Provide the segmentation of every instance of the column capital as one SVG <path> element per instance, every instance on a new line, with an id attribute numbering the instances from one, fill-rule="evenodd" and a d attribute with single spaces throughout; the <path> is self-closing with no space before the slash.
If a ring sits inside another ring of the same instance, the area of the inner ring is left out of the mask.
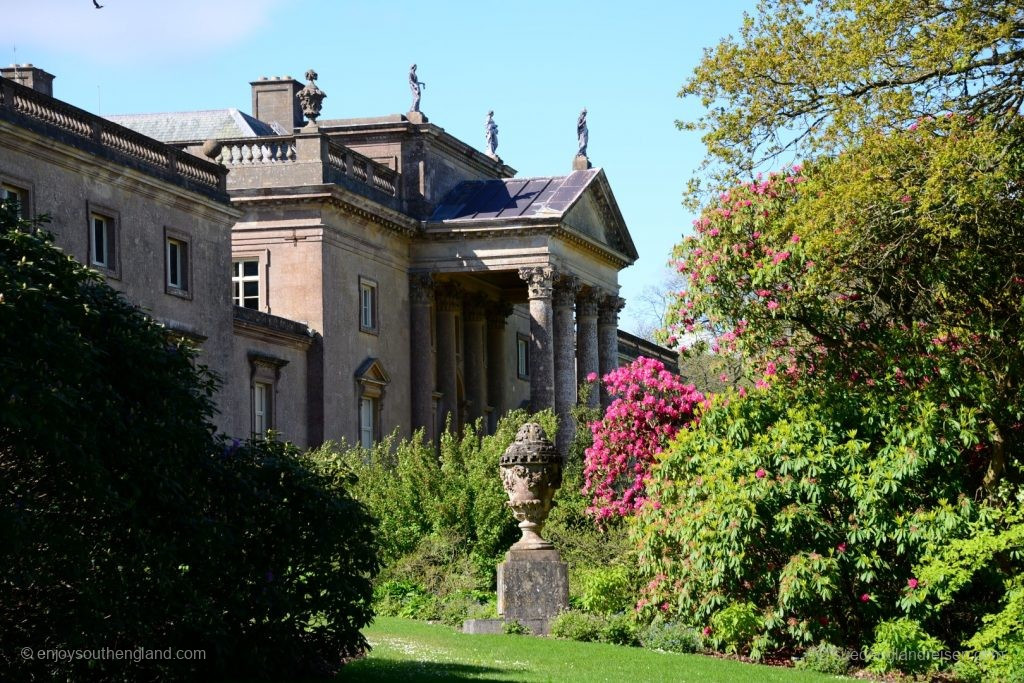
<path id="1" fill-rule="evenodd" d="M 604 325 L 617 325 L 618 321 L 618 315 L 626 303 L 624 299 L 615 295 L 606 295 L 600 300 L 598 310 L 598 323 Z"/>
<path id="2" fill-rule="evenodd" d="M 549 266 L 538 266 L 536 267 L 527 267 L 519 269 L 519 276 L 527 283 L 529 299 L 551 299 L 553 283 L 555 273 L 553 268 Z"/>
<path id="3" fill-rule="evenodd" d="M 486 316 L 489 307 L 491 303 L 490 299 L 484 294 L 476 292 L 472 292 L 464 295 L 462 304 L 463 308 L 463 316 L 466 322 L 483 322 Z"/>
<path id="4" fill-rule="evenodd" d="M 486 313 L 488 326 L 495 328 L 502 328 L 505 326 L 507 319 L 513 312 L 513 305 L 506 300 L 502 299 L 490 302 Z"/>
<path id="5" fill-rule="evenodd" d="M 462 287 L 456 283 L 450 282 L 442 282 L 435 285 L 435 297 L 437 310 L 441 311 L 452 312 L 457 311 L 461 308 L 463 295 Z"/>
<path id="6" fill-rule="evenodd" d="M 555 278 L 553 289 L 553 304 L 557 307 L 566 307 L 574 305 L 577 293 L 580 287 L 579 279 L 575 276 L 571 275 L 560 275 Z"/>
<path id="7" fill-rule="evenodd" d="M 434 290 L 435 284 L 431 273 L 412 273 L 409 275 L 410 291 L 410 300 L 413 305 L 428 305 L 434 302 Z"/>
<path id="8" fill-rule="evenodd" d="M 604 298 L 605 294 L 602 290 L 594 287 L 587 287 L 578 294 L 577 301 L 577 317 L 592 318 L 598 316 L 598 309 L 600 301 Z"/>

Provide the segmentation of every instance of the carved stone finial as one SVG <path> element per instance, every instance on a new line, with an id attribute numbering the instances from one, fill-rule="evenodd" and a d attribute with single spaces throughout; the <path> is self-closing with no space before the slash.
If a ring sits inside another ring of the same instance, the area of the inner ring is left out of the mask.
<path id="1" fill-rule="evenodd" d="M 527 283 L 528 291 L 528 298 L 533 299 L 544 299 L 551 298 L 554 274 L 554 270 L 548 266 L 538 266 L 536 267 L 525 267 L 519 269 L 519 276 Z"/>
<path id="2" fill-rule="evenodd" d="M 487 154 L 496 160 L 500 160 L 496 153 L 498 145 L 498 127 L 493 118 L 493 110 L 488 112 L 485 124 L 485 138 L 487 149 Z"/>
<path id="3" fill-rule="evenodd" d="M 525 550 L 548 549 L 554 547 L 541 537 L 540 533 L 551 509 L 553 496 L 562 483 L 562 460 L 555 446 L 547 437 L 542 427 L 536 423 L 526 423 L 518 431 L 514 441 L 501 457 L 499 462 L 503 486 L 509 497 L 509 503 L 522 531 L 522 538 L 511 547 Z"/>
<path id="4" fill-rule="evenodd" d="M 309 69 L 306 73 L 307 82 L 304 88 L 295 95 L 300 101 L 304 115 L 310 122 L 309 126 L 316 127 L 316 119 L 320 116 L 323 99 L 328 95 L 318 88 L 315 82 L 318 77 L 316 70 Z"/>

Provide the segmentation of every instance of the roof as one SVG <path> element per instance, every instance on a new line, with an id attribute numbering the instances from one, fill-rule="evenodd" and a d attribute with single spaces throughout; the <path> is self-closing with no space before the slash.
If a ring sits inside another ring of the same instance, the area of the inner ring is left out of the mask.
<path id="1" fill-rule="evenodd" d="M 428 221 L 435 222 L 453 220 L 463 221 L 477 219 L 548 217 L 558 218 L 569 210 L 600 171 L 599 167 L 571 172 L 568 176 L 554 177 L 510 178 L 462 182 L 444 197 Z"/>
<path id="2" fill-rule="evenodd" d="M 213 139 L 241 138 L 285 134 L 286 132 L 233 108 L 214 110 L 144 114 L 118 115 L 104 117 L 109 120 L 148 136 L 164 142 L 202 141 Z"/>

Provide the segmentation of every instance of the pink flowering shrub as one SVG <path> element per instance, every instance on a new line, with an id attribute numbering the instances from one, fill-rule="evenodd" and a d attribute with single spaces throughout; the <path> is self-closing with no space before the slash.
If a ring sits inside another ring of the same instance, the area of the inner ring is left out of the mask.
<path id="1" fill-rule="evenodd" d="M 640 579 L 648 582 L 637 608 L 651 618 L 668 602 L 667 618 L 714 630 L 715 616 L 734 603 L 755 604 L 762 624 L 750 652 L 803 648 L 818 641 L 868 646 L 877 623 L 919 613 L 931 595 L 922 567 L 943 548 L 989 527 L 993 511 L 1024 498 L 1024 236 L 1024 123 L 1000 129 L 955 117 L 938 121 L 925 118 L 909 131 L 865 134 L 858 146 L 833 157 L 739 184 L 712 201 L 675 253 L 675 265 L 688 283 L 676 296 L 667 321 L 666 340 L 697 339 L 718 357 L 741 358 L 754 372 L 755 390 L 728 395 L 701 409 L 699 423 L 676 433 L 643 480 L 646 503 L 634 507 L 628 525 L 638 548 Z M 1022 572 L 1020 556 L 1008 554 L 990 563 L 952 600 L 924 613 L 927 632 L 950 644 L 968 641 L 977 627 L 977 618 L 1017 599 L 1006 587 Z"/>
<path id="2" fill-rule="evenodd" d="M 694 410 L 705 398 L 694 386 L 685 384 L 679 376 L 669 372 L 659 360 L 641 357 L 629 365 L 610 372 L 603 379 L 608 394 L 614 397 L 603 418 L 590 424 L 594 443 L 585 451 L 584 493 L 590 495 L 592 503 L 588 512 L 600 519 L 616 516 L 627 516 L 646 503 L 645 485 L 656 457 L 679 430 L 694 420 Z"/>

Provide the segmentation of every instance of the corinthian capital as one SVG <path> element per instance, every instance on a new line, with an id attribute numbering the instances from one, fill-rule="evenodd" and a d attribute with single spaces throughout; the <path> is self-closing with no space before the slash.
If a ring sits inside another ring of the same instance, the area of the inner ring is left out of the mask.
<path id="1" fill-rule="evenodd" d="M 568 275 L 563 275 L 556 278 L 554 283 L 553 298 L 553 302 L 554 306 L 559 307 L 573 306 L 580 287 L 579 280 L 576 276 Z"/>
<path id="2" fill-rule="evenodd" d="M 434 282 L 431 274 L 427 273 L 414 273 L 409 275 L 410 291 L 410 300 L 413 305 L 428 305 L 432 303 L 434 298 Z"/>
<path id="3" fill-rule="evenodd" d="M 598 309 L 598 324 L 618 324 L 618 314 L 625 305 L 625 300 L 615 295 L 607 295 L 600 301 Z"/>
<path id="4" fill-rule="evenodd" d="M 583 318 L 592 318 L 598 316 L 598 308 L 600 301 L 604 298 L 604 294 L 600 289 L 593 287 L 588 287 L 579 294 L 577 301 L 577 316 Z"/>
<path id="5" fill-rule="evenodd" d="M 554 278 L 554 270 L 548 266 L 536 266 L 538 267 L 519 268 L 519 277 L 526 282 L 528 289 L 528 299 L 550 299 L 552 295 L 553 282 Z"/>

